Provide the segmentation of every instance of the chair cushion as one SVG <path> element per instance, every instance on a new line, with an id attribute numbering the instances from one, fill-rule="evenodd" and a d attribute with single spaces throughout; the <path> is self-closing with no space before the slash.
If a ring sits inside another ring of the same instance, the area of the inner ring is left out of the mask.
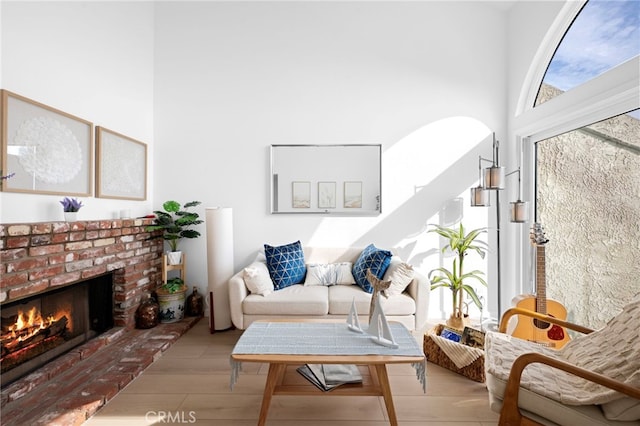
<path id="1" fill-rule="evenodd" d="M 567 405 L 520 387 L 519 396 L 519 407 L 523 410 L 523 414 L 543 424 L 593 426 L 616 425 L 618 424 L 626 426 L 637 425 L 637 422 L 631 423 L 622 423 L 606 419 L 603 415 L 602 411 L 598 405 L 585 405 L 577 406 Z M 491 410 L 499 413 L 501 409 L 507 382 L 487 372 L 486 377 L 486 385 L 489 392 L 490 404 Z"/>
<path id="2" fill-rule="evenodd" d="M 488 332 L 485 340 L 486 362 L 487 372 L 507 381 L 512 363 L 520 355 L 526 352 L 537 352 L 570 363 L 587 370 L 594 371 L 636 387 L 640 386 L 640 331 L 637 324 L 640 313 L 640 297 L 625 306 L 621 313 L 609 321 L 605 327 L 586 335 L 580 336 L 572 340 L 557 352 L 536 344 L 499 333 Z M 521 382 L 521 386 L 560 402 L 573 405 L 604 404 L 621 398 L 617 392 L 543 364 L 536 363 L 529 366 L 524 370 Z"/>
<path id="3" fill-rule="evenodd" d="M 271 246 L 264 243 L 266 262 L 275 290 L 279 290 L 294 284 L 302 283 L 305 277 L 306 269 L 304 259 L 304 255 L 300 241 L 281 246 Z"/>
<path id="4" fill-rule="evenodd" d="M 601 405 L 605 418 L 612 420 L 625 421 L 636 421 L 640 420 L 640 401 L 634 398 L 628 397 L 624 397 Z"/>
<path id="5" fill-rule="evenodd" d="M 328 291 L 329 287 L 321 286 L 306 286 L 298 284 L 290 286 L 274 292 L 267 297 L 251 294 L 246 297 L 242 303 L 243 313 L 247 315 L 284 315 L 303 315 L 308 316 L 327 315 L 328 311 Z"/>
<path id="6" fill-rule="evenodd" d="M 366 273 L 367 269 L 370 269 L 372 273 L 378 278 L 382 279 L 390 263 L 392 255 L 391 251 L 379 249 L 372 244 L 369 244 L 362 252 L 353 266 L 353 276 L 358 286 L 359 286 L 368 293 L 373 293 L 373 288 L 366 278 Z"/>

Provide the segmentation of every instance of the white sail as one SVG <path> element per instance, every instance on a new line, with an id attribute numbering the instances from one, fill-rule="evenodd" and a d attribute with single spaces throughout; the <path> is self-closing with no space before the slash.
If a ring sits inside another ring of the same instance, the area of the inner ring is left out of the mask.
<path id="1" fill-rule="evenodd" d="M 359 322 L 358 316 L 355 304 L 355 296 L 352 301 L 351 308 L 347 320 L 347 326 L 349 330 L 359 333 L 364 333 Z"/>
<path id="2" fill-rule="evenodd" d="M 381 307 L 379 298 L 376 298 L 374 310 L 373 314 L 372 314 L 369 326 L 368 333 L 371 339 L 377 344 L 393 348 L 398 348 L 399 346 L 394 339 L 385 315 Z"/>

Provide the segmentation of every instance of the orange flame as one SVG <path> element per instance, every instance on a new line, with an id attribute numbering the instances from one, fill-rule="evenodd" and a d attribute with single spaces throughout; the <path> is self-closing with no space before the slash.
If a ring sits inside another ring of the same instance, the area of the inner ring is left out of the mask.
<path id="1" fill-rule="evenodd" d="M 23 341 L 35 335 L 38 331 L 46 328 L 50 326 L 58 319 L 68 313 L 66 312 L 58 312 L 55 318 L 52 314 L 44 318 L 36 307 L 32 307 L 28 312 L 18 311 L 16 322 L 8 328 L 8 334 L 10 333 L 11 338 L 15 339 L 19 342 Z M 23 330 L 27 330 L 27 332 L 20 332 Z"/>

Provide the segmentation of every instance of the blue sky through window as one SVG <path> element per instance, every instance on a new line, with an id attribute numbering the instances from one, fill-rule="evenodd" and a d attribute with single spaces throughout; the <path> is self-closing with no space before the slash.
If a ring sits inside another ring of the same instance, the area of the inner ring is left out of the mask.
<path id="1" fill-rule="evenodd" d="M 640 0 L 589 0 L 566 33 L 555 54 L 544 77 L 543 82 L 564 91 L 569 90 L 611 69 L 640 54 Z"/>

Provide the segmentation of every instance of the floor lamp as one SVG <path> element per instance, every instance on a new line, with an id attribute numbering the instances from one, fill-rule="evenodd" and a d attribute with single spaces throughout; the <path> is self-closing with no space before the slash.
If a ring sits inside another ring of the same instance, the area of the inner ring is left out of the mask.
<path id="1" fill-rule="evenodd" d="M 500 243 L 501 239 L 500 232 L 501 227 L 500 200 L 500 190 L 505 188 L 506 177 L 518 173 L 518 200 L 511 203 L 510 221 L 513 223 L 523 223 L 528 221 L 528 203 L 521 200 L 522 185 L 521 180 L 521 170 L 520 166 L 515 170 L 509 173 L 505 173 L 505 167 L 499 165 L 499 143 L 495 137 L 495 133 L 493 133 L 493 158 L 490 160 L 479 156 L 478 166 L 479 170 L 479 183 L 477 187 L 471 188 L 471 206 L 476 207 L 486 207 L 490 206 L 490 198 L 489 191 L 496 190 L 496 221 L 497 277 L 497 292 L 498 296 L 497 305 L 499 318 L 502 312 L 501 305 L 501 250 Z M 484 169 L 484 174 L 481 166 L 483 161 L 492 163 L 490 167 Z"/>

